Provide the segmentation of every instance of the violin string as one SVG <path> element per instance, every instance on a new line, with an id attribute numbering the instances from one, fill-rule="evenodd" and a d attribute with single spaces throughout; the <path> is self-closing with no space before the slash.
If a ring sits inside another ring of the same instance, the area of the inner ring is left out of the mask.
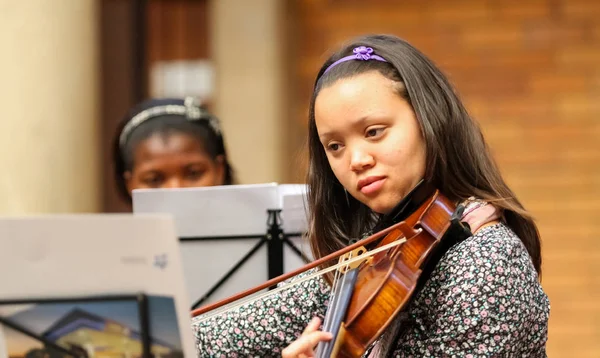
<path id="1" fill-rule="evenodd" d="M 332 322 L 331 317 L 332 313 L 337 311 L 339 309 L 340 301 L 339 299 L 334 299 L 339 296 L 337 295 L 338 290 L 343 291 L 343 280 L 341 286 L 340 284 L 341 270 L 337 269 L 335 274 L 334 279 L 332 283 L 332 289 L 329 296 L 330 298 L 330 305 L 327 310 L 326 315 L 324 319 L 323 326 L 323 331 L 330 332 L 332 331 L 332 324 L 335 322 Z M 339 259 L 344 261 L 338 263 L 347 265 L 344 268 L 344 272 L 347 272 L 347 268 L 349 267 L 348 260 L 351 259 L 354 252 L 352 250 L 347 256 L 347 260 L 344 260 L 345 254 Z M 326 346 L 329 343 L 325 343 Z"/>
<path id="2" fill-rule="evenodd" d="M 330 296 L 336 296 L 338 288 L 337 286 L 341 276 L 341 271 L 336 269 L 333 281 L 331 286 L 332 288 L 331 293 L 330 291 Z M 348 262 L 346 261 L 340 261 L 342 262 L 338 262 L 338 264 L 343 264 Z M 352 254 L 352 252 L 348 253 L 348 258 L 351 258 Z M 344 256 L 343 254 L 340 260 L 343 260 Z"/>
<path id="3" fill-rule="evenodd" d="M 337 271 L 335 272 L 331 286 L 331 294 L 334 295 L 337 289 L 336 287 L 340 276 L 340 272 L 339 270 L 335 270 Z M 338 264 L 342 263 L 339 260 L 338 259 Z"/>
<path id="4" fill-rule="evenodd" d="M 343 272 L 347 272 L 350 265 L 349 261 L 353 258 L 354 251 L 351 251 L 348 255 L 346 260 L 341 264 L 344 264 L 345 262 L 345 266 L 341 265 L 343 266 Z M 334 305 L 333 306 L 333 311 L 337 311 L 341 302 L 338 300 L 336 300 Z M 336 270 L 336 276 L 339 282 L 339 278 L 343 275 L 341 274 L 342 270 Z M 337 287 L 338 290 L 343 291 L 344 287 L 344 282 L 343 280 L 339 287 Z M 337 291 L 330 293 L 330 297 L 333 297 L 337 295 Z"/>
<path id="5" fill-rule="evenodd" d="M 348 260 L 352 258 L 354 251 L 350 251 L 349 253 L 342 255 L 338 261 L 338 264 L 345 264 L 345 266 L 342 265 L 343 269 L 336 269 L 329 296 L 329 302 L 322 325 L 321 330 L 324 332 L 329 332 L 333 334 L 335 331 L 335 324 L 334 315 L 339 309 L 341 298 L 338 294 L 338 290 L 340 293 L 344 292 L 344 286 L 345 280 L 340 280 L 342 270 L 347 273 Z M 335 343 L 337 337 L 335 335 L 331 341 L 324 342 L 320 342 L 316 348 L 315 357 L 321 358 L 330 351 L 330 346 Z"/>
<path id="6" fill-rule="evenodd" d="M 329 305 L 325 315 L 324 320 L 322 324 L 322 329 L 325 331 L 330 331 L 331 317 L 333 310 L 329 308 L 332 306 L 335 307 L 337 304 L 337 300 L 335 299 L 337 296 L 338 284 L 340 276 L 340 270 L 336 270 L 331 286 L 331 291 L 329 295 L 330 299 L 329 300 Z M 343 254 L 338 261 L 338 264 L 344 262 L 340 260 L 342 260 L 344 256 Z"/>
<path id="7" fill-rule="evenodd" d="M 240 307 L 244 305 L 261 299 L 288 289 L 292 287 L 337 269 L 342 266 L 350 264 L 359 261 L 376 254 L 407 242 L 406 238 L 394 240 L 393 242 L 364 253 L 346 261 L 345 263 L 339 263 L 318 271 L 294 281 L 271 290 L 257 295 L 238 300 L 236 303 L 218 308 L 203 315 L 202 315 L 195 319 L 198 322 L 202 322 L 211 318 L 212 317 Z"/>

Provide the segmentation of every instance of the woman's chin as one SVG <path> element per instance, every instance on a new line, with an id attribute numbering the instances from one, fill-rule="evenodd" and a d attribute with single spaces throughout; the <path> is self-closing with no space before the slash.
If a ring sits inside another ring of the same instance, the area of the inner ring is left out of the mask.
<path id="1" fill-rule="evenodd" d="M 365 204 L 374 212 L 378 214 L 383 214 L 383 215 L 391 213 L 401 201 L 403 197 L 397 196 L 386 196 L 385 198 L 376 198 L 380 200 L 373 200 Z"/>
<path id="2" fill-rule="evenodd" d="M 372 205 L 367 205 L 373 212 L 384 215 L 387 214 L 393 210 L 394 206 L 385 205 L 384 203 L 369 203 Z"/>

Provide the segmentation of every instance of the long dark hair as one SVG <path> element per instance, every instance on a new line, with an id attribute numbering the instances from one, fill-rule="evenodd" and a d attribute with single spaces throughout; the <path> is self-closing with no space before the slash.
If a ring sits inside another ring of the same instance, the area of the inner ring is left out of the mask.
<path id="1" fill-rule="evenodd" d="M 223 157 L 224 173 L 224 185 L 229 185 L 235 183 L 234 171 L 229 162 L 222 132 L 210 125 L 211 120 L 218 124 L 218 119 L 201 106 L 196 106 L 201 114 L 197 120 L 189 120 L 184 114 L 163 114 L 152 117 L 133 128 L 123 138 L 123 130 L 132 119 L 140 113 L 160 107 L 171 106 L 184 107 L 184 99 L 162 98 L 160 99 L 150 99 L 135 106 L 123 119 L 117 128 L 113 143 L 113 173 L 118 192 L 124 199 L 130 201 L 131 197 L 126 185 L 124 174 L 133 169 L 134 163 L 133 159 L 135 149 L 139 143 L 156 134 L 166 136 L 176 133 L 190 135 L 202 144 L 207 154 L 214 160 L 219 156 Z"/>
<path id="2" fill-rule="evenodd" d="M 333 173 L 318 135 L 315 119 L 315 100 L 321 90 L 339 80 L 370 71 L 378 71 L 388 78 L 396 81 L 398 94 L 410 104 L 416 116 L 426 143 L 426 169 L 425 178 L 451 200 L 461 201 L 474 196 L 493 203 L 497 207 L 503 209 L 505 223 L 522 239 L 537 272 L 541 275 L 541 247 L 539 233 L 531 215 L 527 212 L 503 179 L 484 139 L 478 124 L 472 119 L 446 77 L 426 56 L 407 42 L 397 37 L 388 35 L 371 35 L 358 38 L 345 45 L 325 62 L 318 74 L 309 107 L 309 133 L 308 137 L 309 165 L 307 180 L 309 187 L 309 238 L 314 257 L 319 258 L 345 247 L 349 240 L 358 238 L 367 230 L 372 228 L 378 217 L 366 206 L 347 194 Z M 347 61 L 336 65 L 324 74 L 325 70 L 334 62 L 341 58 L 352 54 L 352 50 L 359 46 L 370 47 L 388 62 L 374 61 Z"/>

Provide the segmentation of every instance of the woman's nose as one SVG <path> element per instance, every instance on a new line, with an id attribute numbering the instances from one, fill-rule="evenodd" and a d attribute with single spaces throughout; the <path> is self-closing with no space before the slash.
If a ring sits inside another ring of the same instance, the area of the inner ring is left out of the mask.
<path id="1" fill-rule="evenodd" d="M 353 171 L 358 172 L 362 171 L 371 167 L 374 165 L 374 160 L 373 156 L 366 151 L 361 148 L 357 148 L 351 151 L 351 157 L 350 166 Z"/>
<path id="2" fill-rule="evenodd" d="M 178 177 L 174 176 L 169 178 L 168 179 L 165 183 L 164 182 L 163 188 L 182 188 L 183 186 L 183 181 Z"/>

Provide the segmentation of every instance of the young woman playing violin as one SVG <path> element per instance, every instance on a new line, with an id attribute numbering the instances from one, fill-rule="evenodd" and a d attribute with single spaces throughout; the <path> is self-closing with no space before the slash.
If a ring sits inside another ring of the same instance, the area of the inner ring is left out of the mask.
<path id="1" fill-rule="evenodd" d="M 469 230 L 468 234 L 448 247 L 432 264 L 407 302 L 364 351 L 363 357 L 478 356 L 545 356 L 549 301 L 539 282 L 541 266 L 540 239 L 533 220 L 504 181 L 490 154 L 479 127 L 469 115 L 447 79 L 429 59 L 402 39 L 384 34 L 357 38 L 328 59 L 317 76 L 309 112 L 309 237 L 315 258 L 322 258 L 408 216 L 406 212 L 420 192 L 433 188 L 459 209 L 453 213 Z M 338 339 L 322 323 L 324 317 L 329 317 L 328 302 L 334 299 L 331 281 L 322 276 L 304 280 L 308 272 L 291 279 L 279 292 L 219 314 L 196 316 L 193 322 L 199 355 L 210 357 L 258 356 L 309 357 L 324 355 L 315 351 L 315 345 Z"/>

